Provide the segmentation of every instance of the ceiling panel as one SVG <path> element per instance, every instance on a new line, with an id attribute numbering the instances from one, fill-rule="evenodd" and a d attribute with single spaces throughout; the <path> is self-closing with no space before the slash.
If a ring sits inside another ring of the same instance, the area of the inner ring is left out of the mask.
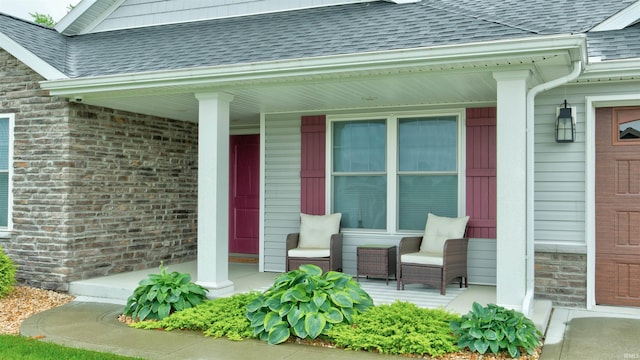
<path id="1" fill-rule="evenodd" d="M 163 88 L 163 93 L 155 94 L 153 89 L 141 90 L 129 90 L 125 92 L 105 94 L 87 94 L 85 103 L 180 120 L 198 122 L 198 102 L 193 93 L 201 91 L 223 91 L 235 95 L 231 105 L 231 125 L 258 125 L 260 113 L 303 112 L 329 112 L 333 111 L 417 106 L 492 103 L 496 101 L 496 82 L 493 76 L 494 71 L 513 69 L 532 69 L 532 84 L 543 82 L 567 74 L 569 70 L 567 58 L 557 57 L 539 57 L 532 59 L 504 58 L 471 64 L 460 63 L 453 65 L 443 63 L 426 66 L 348 73 L 334 75 L 325 73 L 262 83 L 256 82 L 249 85 L 228 84 L 218 88 Z"/>

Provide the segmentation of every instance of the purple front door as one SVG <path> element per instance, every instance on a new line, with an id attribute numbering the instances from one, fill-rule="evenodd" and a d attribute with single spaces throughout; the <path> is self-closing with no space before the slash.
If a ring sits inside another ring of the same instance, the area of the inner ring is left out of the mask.
<path id="1" fill-rule="evenodd" d="M 229 220 L 229 253 L 258 254 L 259 240 L 258 236 L 259 222 L 259 135 L 236 135 L 230 137 L 230 173 Z"/>

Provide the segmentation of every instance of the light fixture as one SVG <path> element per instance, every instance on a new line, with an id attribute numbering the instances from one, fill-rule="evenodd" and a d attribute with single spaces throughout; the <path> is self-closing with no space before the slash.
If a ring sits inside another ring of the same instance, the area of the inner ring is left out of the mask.
<path id="1" fill-rule="evenodd" d="M 559 113 L 556 122 L 556 142 L 561 143 L 575 142 L 576 133 L 575 122 L 574 118 L 572 114 L 572 108 L 567 107 L 567 102 L 565 99 L 564 103 L 564 107 L 559 109 Z"/>

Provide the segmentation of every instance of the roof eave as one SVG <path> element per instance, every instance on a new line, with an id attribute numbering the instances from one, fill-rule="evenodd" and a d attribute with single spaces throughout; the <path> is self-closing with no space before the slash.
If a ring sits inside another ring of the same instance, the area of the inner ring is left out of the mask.
<path id="1" fill-rule="evenodd" d="M 52 95 L 68 96 L 72 95 L 115 91 L 158 88 L 174 86 L 188 87 L 221 86 L 228 84 L 254 84 L 259 81 L 282 81 L 288 79 L 363 71 L 381 71 L 403 67 L 418 66 L 448 65 L 453 63 L 462 64 L 503 58 L 507 56 L 551 55 L 556 54 L 568 55 L 571 62 L 578 60 L 586 61 L 586 36 L 582 34 L 573 35 L 567 34 L 519 39 L 515 39 L 433 47 L 395 50 L 286 60 L 174 70 L 47 81 L 41 83 L 42 87 L 51 91 Z"/>
<path id="2" fill-rule="evenodd" d="M 579 77 L 578 81 L 591 81 L 614 80 L 633 78 L 640 78 L 640 58 L 630 58 L 628 59 L 610 60 L 598 62 L 592 62 L 586 65 L 584 73 Z"/>

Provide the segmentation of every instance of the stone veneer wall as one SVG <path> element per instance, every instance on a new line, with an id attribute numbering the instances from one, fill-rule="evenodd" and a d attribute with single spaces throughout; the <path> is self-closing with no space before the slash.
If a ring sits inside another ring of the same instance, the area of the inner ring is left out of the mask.
<path id="1" fill-rule="evenodd" d="M 551 253 L 535 252 L 535 298 L 551 300 L 555 306 L 577 307 L 586 308 L 587 259 L 585 254 Z"/>
<path id="2" fill-rule="evenodd" d="M 27 285 L 66 291 L 69 281 L 158 266 L 161 261 L 167 263 L 195 259 L 197 227 L 197 124 L 123 112 L 68 102 L 64 99 L 50 96 L 37 85 L 42 78 L 5 51 L 0 50 L 0 113 L 15 113 L 13 173 L 13 230 L 9 238 L 0 238 L 0 243 L 18 266 L 18 281 Z"/>

